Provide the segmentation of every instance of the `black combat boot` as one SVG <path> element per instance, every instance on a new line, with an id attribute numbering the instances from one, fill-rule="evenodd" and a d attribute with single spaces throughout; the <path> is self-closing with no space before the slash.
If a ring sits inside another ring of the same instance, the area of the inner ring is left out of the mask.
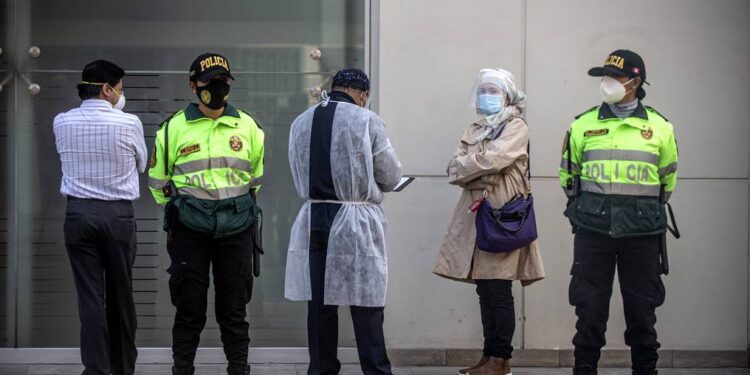
<path id="1" fill-rule="evenodd" d="M 228 367 L 227 370 L 227 374 L 230 375 L 250 375 L 251 368 L 250 364 L 248 364 L 243 367 L 239 368 L 235 367 Z"/>

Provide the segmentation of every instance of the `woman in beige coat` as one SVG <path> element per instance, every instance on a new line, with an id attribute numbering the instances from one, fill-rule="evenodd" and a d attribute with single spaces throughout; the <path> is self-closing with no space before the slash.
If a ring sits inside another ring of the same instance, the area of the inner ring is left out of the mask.
<path id="1" fill-rule="evenodd" d="M 454 212 L 452 221 L 443 240 L 433 272 L 438 275 L 451 279 L 475 284 L 479 299 L 484 336 L 483 356 L 476 365 L 459 371 L 459 374 L 483 375 L 510 374 L 511 342 L 515 328 L 515 313 L 512 292 L 512 280 L 520 280 L 524 287 L 545 277 L 540 251 L 536 240 L 526 247 L 504 253 L 493 253 L 479 250 L 476 245 L 475 213 L 470 211 L 473 202 L 481 200 L 485 194 L 492 208 L 499 208 L 519 194 L 526 195 L 531 193 L 530 183 L 526 176 L 529 160 L 527 149 L 529 140 L 529 130 L 524 118 L 525 94 L 516 88 L 512 74 L 502 69 L 483 69 L 479 73 L 473 103 L 481 118 L 466 129 L 448 166 L 449 183 L 460 186 L 463 190 Z"/>

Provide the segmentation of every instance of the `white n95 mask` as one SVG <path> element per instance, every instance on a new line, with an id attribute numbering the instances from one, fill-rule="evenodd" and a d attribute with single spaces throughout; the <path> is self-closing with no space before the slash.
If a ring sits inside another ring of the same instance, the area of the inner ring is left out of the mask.
<path id="1" fill-rule="evenodd" d="M 624 83 L 619 82 L 618 80 L 612 77 L 608 76 L 603 76 L 601 81 L 600 88 L 601 95 L 604 102 L 608 104 L 612 104 L 620 102 L 624 98 L 627 93 L 625 86 L 625 84 L 631 82 L 634 78 Z"/>
<path id="2" fill-rule="evenodd" d="M 125 106 L 126 102 L 126 99 L 124 94 L 121 94 L 118 99 L 117 103 L 115 103 L 114 107 L 113 105 L 114 109 L 123 110 Z"/>
<path id="3" fill-rule="evenodd" d="M 126 102 L 124 92 L 118 92 L 114 87 L 110 88 L 117 94 L 119 95 L 118 100 L 113 106 L 114 109 L 123 110 L 125 106 Z"/>

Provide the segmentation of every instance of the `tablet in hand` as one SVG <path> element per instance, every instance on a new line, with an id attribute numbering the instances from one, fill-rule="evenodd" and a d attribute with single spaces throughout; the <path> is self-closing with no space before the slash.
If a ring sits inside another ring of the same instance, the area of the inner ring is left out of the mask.
<path id="1" fill-rule="evenodd" d="M 400 181 L 393 191 L 395 192 L 399 192 L 402 190 L 408 185 L 416 178 L 413 177 L 402 177 Z"/>

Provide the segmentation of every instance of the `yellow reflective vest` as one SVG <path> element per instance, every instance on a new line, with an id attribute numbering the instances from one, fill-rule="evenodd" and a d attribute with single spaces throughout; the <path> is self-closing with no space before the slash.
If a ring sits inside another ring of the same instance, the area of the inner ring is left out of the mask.
<path id="1" fill-rule="evenodd" d="M 157 203 L 164 205 L 177 193 L 203 200 L 218 201 L 242 196 L 260 188 L 263 171 L 264 145 L 264 132 L 251 116 L 227 104 L 221 117 L 214 120 L 204 116 L 196 104 L 192 103 L 186 109 L 177 112 L 163 124 L 157 134 L 149 165 L 149 188 Z M 165 143 L 166 131 L 168 135 Z M 170 189 L 177 189 L 171 193 Z"/>
<path id="2" fill-rule="evenodd" d="M 621 119 L 614 115 L 606 103 L 593 108 L 576 117 L 566 135 L 559 172 L 560 182 L 571 202 L 565 212 L 574 226 L 616 237 L 663 233 L 668 225 L 664 205 L 676 187 L 678 152 L 672 124 L 655 110 L 639 103 L 635 111 L 628 117 Z"/>

